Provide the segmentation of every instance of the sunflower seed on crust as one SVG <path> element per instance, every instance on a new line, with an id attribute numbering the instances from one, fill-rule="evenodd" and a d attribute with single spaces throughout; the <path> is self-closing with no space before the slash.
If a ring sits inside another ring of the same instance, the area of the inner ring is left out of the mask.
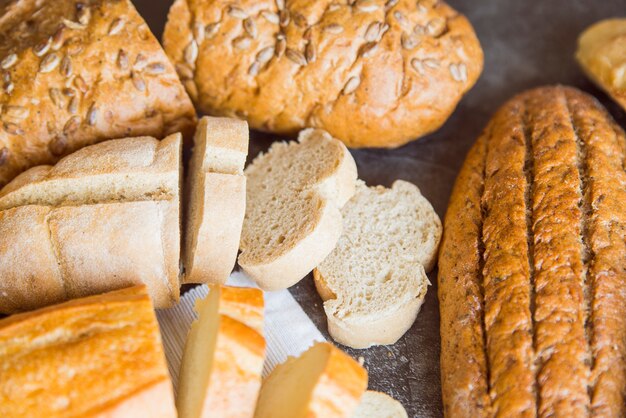
<path id="1" fill-rule="evenodd" d="M 133 66 L 134 69 L 138 71 L 142 71 L 147 65 L 148 62 L 146 57 L 141 53 L 139 53 L 136 57 Z"/>
<path id="2" fill-rule="evenodd" d="M 60 90 L 57 88 L 50 88 L 49 91 L 49 95 L 54 105 L 60 108 L 62 108 L 64 105 L 65 100 L 62 95 Z"/>
<path id="3" fill-rule="evenodd" d="M 314 45 L 314 44 L 309 42 L 306 46 L 305 49 L 305 56 L 307 63 L 312 63 L 316 61 L 317 57 L 316 49 Z"/>
<path id="4" fill-rule="evenodd" d="M 81 30 L 85 29 L 86 26 L 78 22 L 75 22 L 71 20 L 64 18 L 63 17 L 62 21 L 65 26 L 66 27 L 70 29 L 77 30 Z"/>
<path id="5" fill-rule="evenodd" d="M 248 74 L 252 76 L 257 76 L 260 70 L 260 66 L 259 62 L 255 61 L 250 66 L 248 70 Z"/>
<path id="6" fill-rule="evenodd" d="M 361 82 L 360 77 L 356 76 L 352 76 L 347 82 L 342 90 L 343 94 L 347 95 L 352 93 L 357 89 Z"/>
<path id="7" fill-rule="evenodd" d="M 327 25 L 323 28 L 323 31 L 328 33 L 335 34 L 339 34 L 343 32 L 344 30 L 343 26 L 342 26 L 338 24 L 335 23 Z"/>
<path id="8" fill-rule="evenodd" d="M 451 75 L 454 80 L 460 82 L 465 82 L 467 79 L 467 68 L 465 64 L 463 63 L 452 63 L 454 64 L 450 64 L 449 69 Z"/>
<path id="9" fill-rule="evenodd" d="M 0 66 L 3 69 L 7 69 L 11 67 L 16 63 L 18 59 L 17 54 L 13 53 L 7 56 L 1 61 Z"/>
<path id="10" fill-rule="evenodd" d="M 183 81 L 186 90 L 191 97 L 192 99 L 196 100 L 198 97 L 198 92 L 197 87 L 193 80 L 189 79 L 187 79 Z"/>
<path id="11" fill-rule="evenodd" d="M 368 27 L 365 33 L 364 38 L 367 42 L 371 42 L 379 40 L 380 33 L 383 25 L 382 22 L 376 21 L 377 22 L 372 22 Z"/>
<path id="12" fill-rule="evenodd" d="M 89 109 L 86 116 L 87 123 L 91 126 L 95 125 L 96 121 L 97 121 L 98 111 L 97 107 L 95 107 L 95 103 L 92 103 L 92 104 Z"/>
<path id="13" fill-rule="evenodd" d="M 261 16 L 270 23 L 275 24 L 279 24 L 280 20 L 278 14 L 271 12 L 267 10 L 263 10 L 261 13 Z"/>
<path id="14" fill-rule="evenodd" d="M 411 35 L 406 33 L 402 33 L 401 38 L 401 45 L 404 49 L 411 50 L 417 47 L 420 42 L 418 38 L 414 35 Z"/>
<path id="15" fill-rule="evenodd" d="M 64 24 L 63 26 L 62 24 L 58 29 L 53 35 L 52 37 L 52 41 L 50 47 L 54 50 L 58 50 L 62 47 L 65 40 L 65 33 L 66 33 Z"/>
<path id="16" fill-rule="evenodd" d="M 33 48 L 33 53 L 38 57 L 40 57 L 46 54 L 50 48 L 52 42 L 52 38 L 48 36 L 48 38 L 40 42 L 36 45 Z"/>
<path id="17" fill-rule="evenodd" d="M 279 23 L 281 27 L 285 27 L 289 24 L 291 19 L 289 11 L 287 9 L 283 9 L 280 11 L 279 18 Z"/>
<path id="18" fill-rule="evenodd" d="M 359 56 L 366 58 L 370 57 L 374 52 L 378 45 L 378 43 L 374 42 L 368 42 L 361 46 L 360 50 L 359 51 Z"/>
<path id="19" fill-rule="evenodd" d="M 21 106 L 13 105 L 9 105 L 4 108 L 4 112 L 7 117 L 11 119 L 18 120 L 22 120 L 29 116 L 29 109 L 25 107 Z"/>
<path id="20" fill-rule="evenodd" d="M 248 18 L 244 19 L 243 24 L 244 29 L 249 36 L 254 39 L 256 38 L 258 33 L 257 26 L 255 22 L 252 18 Z"/>
<path id="21" fill-rule="evenodd" d="M 9 156 L 9 149 L 6 147 L 2 147 L 4 148 L 0 149 L 0 166 L 4 165 L 8 160 Z"/>
<path id="22" fill-rule="evenodd" d="M 285 7 L 285 0 L 276 0 L 277 9 L 279 10 L 283 10 Z"/>
<path id="23" fill-rule="evenodd" d="M 71 59 L 66 55 L 61 61 L 60 70 L 61 74 L 66 78 L 72 76 L 72 70 L 73 72 Z"/>
<path id="24" fill-rule="evenodd" d="M 39 70 L 40 73 L 48 73 L 54 70 L 58 65 L 60 61 L 59 56 L 55 53 L 50 53 L 44 57 L 40 63 Z"/>
<path id="25" fill-rule="evenodd" d="M 277 37 L 276 45 L 275 49 L 275 53 L 277 57 L 281 57 L 285 52 L 286 48 L 286 40 L 282 37 Z"/>
<path id="26" fill-rule="evenodd" d="M 198 54 L 198 46 L 195 40 L 191 40 L 190 42 L 185 49 L 184 54 L 184 58 L 186 63 L 187 62 L 191 67 L 195 66 L 195 64 Z"/>
<path id="27" fill-rule="evenodd" d="M 429 68 L 434 69 L 439 68 L 440 66 L 440 62 L 434 59 L 428 58 L 423 60 L 424 65 Z"/>
<path id="28" fill-rule="evenodd" d="M 72 114 L 76 114 L 78 110 L 78 105 L 79 101 L 77 96 L 74 96 L 70 101 L 68 107 L 68 112 Z"/>
<path id="29" fill-rule="evenodd" d="M 285 54 L 289 60 L 290 60 L 298 65 L 302 66 L 306 66 L 307 62 L 307 61 L 304 55 L 299 51 L 290 48 L 286 48 Z"/>
<path id="30" fill-rule="evenodd" d="M 194 76 L 193 71 L 190 67 L 185 64 L 176 64 L 176 70 L 180 77 L 184 79 L 192 79 Z"/>
<path id="31" fill-rule="evenodd" d="M 89 7 L 83 7 L 78 10 L 77 14 L 77 18 L 78 22 L 84 26 L 86 26 L 89 22 L 91 18 L 91 11 Z"/>
<path id="32" fill-rule="evenodd" d="M 165 72 L 165 66 L 163 63 L 157 62 L 158 63 L 153 63 L 149 65 L 145 68 L 145 73 L 149 74 L 150 75 L 156 75 L 161 74 Z"/>
<path id="33" fill-rule="evenodd" d="M 397 10 L 393 13 L 394 18 L 397 20 L 400 25 L 403 25 L 407 23 L 407 19 L 402 12 L 401 12 Z"/>
<path id="34" fill-rule="evenodd" d="M 251 44 L 251 41 L 249 37 L 244 36 L 240 36 L 236 38 L 235 38 L 232 43 L 234 48 L 242 50 L 249 48 Z"/>
<path id="35" fill-rule="evenodd" d="M 385 10 L 388 10 L 392 8 L 397 4 L 399 0 L 388 0 L 385 4 Z"/>
<path id="36" fill-rule="evenodd" d="M 116 61 L 118 68 L 119 68 L 124 71 L 126 71 L 130 68 L 128 54 L 122 49 L 121 48 L 118 52 L 117 60 Z"/>
<path id="37" fill-rule="evenodd" d="M 370 13 L 375 11 L 379 9 L 379 5 L 373 0 L 357 0 L 355 4 L 356 8 L 361 11 L 363 12 Z"/>
<path id="38" fill-rule="evenodd" d="M 201 44 L 204 39 L 205 33 L 205 28 L 202 22 L 195 22 L 193 25 L 193 36 L 197 43 Z"/>
<path id="39" fill-rule="evenodd" d="M 10 123 L 4 123 L 4 128 L 7 133 L 14 135 L 22 135 L 25 133 L 24 132 L 17 124 L 8 122 Z"/>
<path id="40" fill-rule="evenodd" d="M 7 92 L 5 93 L 11 94 L 14 89 L 14 84 L 11 82 L 9 82 L 4 84 L 4 90 Z"/>
<path id="41" fill-rule="evenodd" d="M 49 148 L 51 153 L 56 156 L 60 156 L 64 154 L 67 147 L 67 140 L 65 136 L 61 135 L 62 136 L 56 136 L 49 144 Z"/>
<path id="42" fill-rule="evenodd" d="M 256 55 L 256 61 L 261 64 L 265 64 L 267 62 L 271 60 L 271 59 L 274 55 L 275 51 L 275 47 L 273 46 L 269 46 L 264 48 Z"/>
<path id="43" fill-rule="evenodd" d="M 220 22 L 209 23 L 205 28 L 205 38 L 208 39 L 212 39 L 219 31 L 221 25 Z"/>
<path id="44" fill-rule="evenodd" d="M 428 35 L 435 38 L 440 36 L 447 31 L 447 24 L 445 19 L 441 18 L 435 18 L 430 20 L 426 26 L 425 30 Z"/>
<path id="45" fill-rule="evenodd" d="M 68 97 L 74 97 L 76 94 L 75 90 L 71 88 L 63 88 L 61 91 L 63 94 L 64 95 Z"/>
<path id="46" fill-rule="evenodd" d="M 112 36 L 117 34 L 121 32 L 125 25 L 125 21 L 121 18 L 117 18 L 112 21 L 108 31 L 108 35 Z"/>
<path id="47" fill-rule="evenodd" d="M 134 86 L 138 91 L 143 92 L 146 90 L 146 85 L 144 80 L 139 73 L 135 72 L 131 72 L 131 79 Z"/>
<path id="48" fill-rule="evenodd" d="M 74 78 L 73 84 L 77 87 L 79 91 L 84 94 L 88 91 L 88 87 L 84 79 L 79 75 Z"/>
<path id="49" fill-rule="evenodd" d="M 239 7 L 233 5 L 229 5 L 227 8 L 227 14 L 234 18 L 239 19 L 245 19 L 249 16 L 248 15 L 244 10 Z"/>
<path id="50" fill-rule="evenodd" d="M 78 128 L 80 125 L 81 120 L 80 117 L 76 116 L 72 116 L 66 123 L 64 127 L 63 131 L 65 134 L 69 134 L 75 132 Z"/>
<path id="51" fill-rule="evenodd" d="M 301 28 L 306 28 L 309 26 L 306 17 L 302 14 L 300 13 L 296 13 L 292 15 L 295 25 Z"/>

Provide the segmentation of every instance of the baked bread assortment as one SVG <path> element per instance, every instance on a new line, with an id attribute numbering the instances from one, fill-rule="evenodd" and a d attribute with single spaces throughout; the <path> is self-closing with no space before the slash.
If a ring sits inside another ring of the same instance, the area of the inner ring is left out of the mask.
<path id="1" fill-rule="evenodd" d="M 299 357 L 289 359 L 284 363 L 276 367 L 263 382 L 254 418 L 351 418 L 367 385 L 367 372 L 359 363 L 329 343 L 317 343 Z"/>
<path id="2" fill-rule="evenodd" d="M 55 163 L 59 158 L 84 146 L 107 139 L 146 135 L 161 138 L 176 132 L 191 134 L 195 123 L 194 109 L 172 65 L 145 23 L 129 0 L 57 0 L 53 1 L 17 0 L 0 3 L 0 68 L 2 79 L 0 94 L 0 188 L 24 170 L 37 165 Z"/>
<path id="3" fill-rule="evenodd" d="M 166 366 L 157 323 L 151 302 L 145 287 L 140 286 L 76 300 L 0 320 L 0 416 L 15 418 L 46 417 L 130 417 L 145 416 L 161 418 L 176 418 L 172 387 Z"/>
<path id="4" fill-rule="evenodd" d="M 351 418 L 408 418 L 408 415 L 401 403 L 384 393 L 368 390 L 363 395 L 357 408 Z"/>
<path id="5" fill-rule="evenodd" d="M 195 307 L 198 314 L 198 320 L 193 323 L 186 343 L 182 361 L 177 407 L 180 418 L 221 417 L 253 417 L 261 382 L 261 374 L 264 362 L 265 342 L 263 336 L 263 293 L 257 289 L 226 287 L 212 285 L 205 300 L 198 300 Z"/>
<path id="6" fill-rule="evenodd" d="M 275 142 L 266 154 L 260 154 L 245 170 L 247 181 L 247 204 L 240 245 L 241 253 L 238 259 L 239 265 L 265 290 L 275 290 L 289 287 L 305 277 L 333 250 L 341 234 L 342 220 L 340 208 L 354 195 L 357 172 L 354 160 L 344 145 L 324 131 L 311 129 L 301 132 L 297 142 Z"/>
<path id="7" fill-rule="evenodd" d="M 255 129 L 282 134 L 294 134 L 306 127 L 322 128 L 351 147 L 395 147 L 438 129 L 450 115 L 463 95 L 473 86 L 482 70 L 483 54 L 473 29 L 467 19 L 442 1 L 389 0 L 321 1 L 261 0 L 257 1 L 205 0 L 194 1 L 176 0 L 171 7 L 163 36 L 163 45 L 196 105 L 203 113 L 243 118 Z"/>
<path id="8" fill-rule="evenodd" d="M 626 63 L 626 18 L 614 18 L 601 21 L 593 25 L 584 31 L 579 38 L 576 57 L 583 70 L 597 85 L 608 93 L 620 106 L 626 110 L 626 73 L 623 68 Z"/>
<path id="9" fill-rule="evenodd" d="M 196 128 L 193 153 L 191 158 L 186 190 L 187 198 L 187 225 L 185 229 L 184 248 L 184 262 L 185 268 L 184 283 L 210 283 L 221 284 L 225 283 L 234 266 L 237 256 L 246 203 L 246 181 L 243 171 L 248 149 L 248 128 L 246 123 L 234 119 L 203 117 Z"/>
<path id="10" fill-rule="evenodd" d="M 573 88 L 557 86 L 530 90 L 512 99 L 498 111 L 470 152 L 456 182 L 446 217 L 439 263 L 439 297 L 441 317 L 441 374 L 445 414 L 453 417 L 522 416 L 620 416 L 626 415 L 626 291 L 626 187 L 626 138 L 623 131 L 593 98 Z"/>
<path id="11" fill-rule="evenodd" d="M 423 302 L 429 282 L 425 272 L 433 268 L 441 235 L 441 222 L 430 204 L 413 184 L 398 179 L 389 190 L 381 186 L 368 187 L 361 181 L 357 184 L 356 193 L 342 209 L 343 221 L 343 233 L 332 253 L 314 270 L 315 285 L 324 302 L 324 308 L 328 321 L 328 331 L 335 341 L 353 348 L 367 348 L 373 345 L 393 344 L 411 327 Z"/>
<path id="12" fill-rule="evenodd" d="M 96 294 L 137 284 L 145 284 L 157 308 L 169 306 L 178 300 L 179 292 L 180 230 L 179 189 L 181 162 L 181 134 L 174 134 L 161 141 L 148 137 L 131 138 L 107 141 L 84 148 L 64 158 L 54 166 L 39 166 L 22 173 L 0 191 L 0 312 L 9 313 L 32 309 L 74 298 Z"/>

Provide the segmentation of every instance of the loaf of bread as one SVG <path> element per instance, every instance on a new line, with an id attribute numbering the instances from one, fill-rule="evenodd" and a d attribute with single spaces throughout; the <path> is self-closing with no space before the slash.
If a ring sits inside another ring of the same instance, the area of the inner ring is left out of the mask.
<path id="1" fill-rule="evenodd" d="M 263 336 L 263 293 L 258 289 L 227 287 L 212 285 L 205 300 L 197 300 L 195 308 L 199 318 L 193 323 L 187 339 L 182 360 L 177 406 L 180 418 L 196 418 L 209 417 L 238 418 L 253 417 L 260 388 L 265 352 L 265 342 Z"/>
<path id="2" fill-rule="evenodd" d="M 367 390 L 363 395 L 355 412 L 350 418 L 408 418 L 408 415 L 402 404 L 385 393 Z"/>
<path id="3" fill-rule="evenodd" d="M 131 138 L 108 141 L 86 147 L 62 159 L 54 166 L 37 166 L 21 174 L 0 191 L 0 312 L 9 313 L 32 309 L 66 300 L 139 284 L 146 284 L 156 307 L 167 307 L 179 299 L 180 226 L 179 189 L 181 162 L 181 134 L 174 134 L 161 141 L 148 137 Z"/>
<path id="4" fill-rule="evenodd" d="M 593 25 L 584 31 L 579 38 L 576 57 L 582 68 L 592 80 L 626 110 L 626 18 L 615 18 L 601 21 Z"/>
<path id="5" fill-rule="evenodd" d="M 367 372 L 360 364 L 330 343 L 317 343 L 299 357 L 295 358 L 291 357 L 284 363 L 276 367 L 263 382 L 254 418 L 351 418 L 367 386 Z"/>
<path id="6" fill-rule="evenodd" d="M 613 417 L 626 415 L 626 200 L 626 138 L 623 131 L 593 98 L 573 88 L 557 86 L 534 89 L 512 99 L 498 111 L 470 152 L 456 182 L 444 224 L 444 234 L 439 259 L 439 295 L 441 318 L 441 374 L 445 415 L 452 417 L 526 416 Z"/>
<path id="7" fill-rule="evenodd" d="M 433 269 L 441 236 L 441 223 L 428 200 L 422 196 L 418 188 L 409 182 L 398 180 L 388 189 L 382 186 L 368 187 L 359 180 L 355 194 L 342 209 L 343 221 L 343 233 L 334 250 L 314 271 L 315 285 L 324 302 L 324 308 L 328 322 L 328 331 L 335 341 L 353 348 L 367 348 L 373 345 L 393 344 L 412 326 L 423 302 L 429 282 L 425 272 Z"/>
<path id="8" fill-rule="evenodd" d="M 0 89 L 0 188 L 25 169 L 38 165 L 55 163 L 60 157 L 87 145 L 107 139 L 146 135 L 162 138 L 171 133 L 181 132 L 192 135 L 195 118 L 193 106 L 167 57 L 145 23 L 129 0 L 17 0 L 1 2 L 0 7 L 0 72 L 2 77 Z"/>
<path id="9" fill-rule="evenodd" d="M 234 266 L 238 252 L 246 201 L 246 181 L 243 171 L 248 149 L 248 127 L 246 123 L 235 119 L 204 117 L 200 121 L 196 129 L 193 152 L 187 177 L 186 198 L 187 204 L 186 211 L 187 215 L 184 244 L 185 283 L 208 283 L 221 284 L 225 283 Z"/>
<path id="10" fill-rule="evenodd" d="M 452 112 L 461 98 L 475 83 L 482 69 L 483 54 L 473 29 L 467 19 L 442 1 L 432 0 L 358 0 L 354 1 L 314 0 L 297 1 L 287 0 L 200 0 L 196 1 L 176 0 L 171 7 L 163 37 L 164 47 L 197 107 L 206 114 L 234 116 L 247 120 L 253 129 L 292 135 L 306 127 L 322 128 L 351 147 L 395 147 L 438 129 Z"/>
<path id="11" fill-rule="evenodd" d="M 354 193 L 357 174 L 356 165 L 350 153 L 343 144 L 323 131 L 310 129 L 302 132 L 297 142 L 275 142 L 266 154 L 261 154 L 246 168 L 247 186 L 246 212 L 241 236 L 239 264 L 264 290 L 284 289 L 296 283 L 313 270 L 334 248 L 342 232 L 342 217 L 340 209 Z"/>
<path id="12" fill-rule="evenodd" d="M 138 286 L 72 301 L 31 312 L 0 319 L 0 416 L 8 418 L 60 417 L 89 417 L 130 418 L 139 417 L 176 418 L 172 386 L 166 366 L 158 327 L 153 308 L 145 287 Z"/>

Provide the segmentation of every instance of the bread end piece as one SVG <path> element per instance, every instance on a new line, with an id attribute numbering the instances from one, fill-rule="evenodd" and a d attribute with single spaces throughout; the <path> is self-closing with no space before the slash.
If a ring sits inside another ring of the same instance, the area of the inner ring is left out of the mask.
<path id="1" fill-rule="evenodd" d="M 242 251 L 238 261 L 243 270 L 254 279 L 263 290 L 278 290 L 292 286 L 313 270 L 333 249 L 341 235 L 342 221 L 340 209 L 354 193 L 357 175 L 356 165 L 345 145 L 324 131 L 309 129 L 300 133 L 298 142 L 283 143 L 275 142 L 268 152 L 257 157 L 246 170 L 248 184 L 247 189 L 248 200 L 240 247 Z"/>
<path id="2" fill-rule="evenodd" d="M 299 357 L 291 357 L 284 363 L 276 367 L 263 382 L 254 418 L 350 418 L 355 410 L 367 386 L 367 372 L 359 363 L 330 343 L 317 343 Z"/>
<path id="3" fill-rule="evenodd" d="M 183 283 L 206 283 L 221 284 L 225 283 L 235 264 L 246 206 L 246 180 L 243 171 L 248 150 L 249 134 L 247 123 L 239 120 L 226 118 L 203 117 L 198 124 L 194 140 L 194 151 L 190 164 L 190 173 L 187 179 L 187 225 L 184 241 L 184 257 L 185 273 L 183 279 Z"/>
<path id="4" fill-rule="evenodd" d="M 408 415 L 401 403 L 385 393 L 369 390 L 364 393 L 358 406 L 351 418 L 408 418 Z"/>

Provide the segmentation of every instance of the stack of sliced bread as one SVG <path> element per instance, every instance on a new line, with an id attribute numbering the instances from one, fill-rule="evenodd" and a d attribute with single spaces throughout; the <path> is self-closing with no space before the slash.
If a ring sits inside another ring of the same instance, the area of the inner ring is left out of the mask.
<path id="1" fill-rule="evenodd" d="M 182 361 L 177 404 L 180 418 L 197 418 L 209 416 L 230 417 L 253 417 L 260 386 L 265 352 L 265 341 L 263 337 L 263 295 L 259 289 L 226 287 L 213 285 L 205 299 L 196 301 L 196 310 L 199 318 L 192 325 L 186 344 Z"/>

